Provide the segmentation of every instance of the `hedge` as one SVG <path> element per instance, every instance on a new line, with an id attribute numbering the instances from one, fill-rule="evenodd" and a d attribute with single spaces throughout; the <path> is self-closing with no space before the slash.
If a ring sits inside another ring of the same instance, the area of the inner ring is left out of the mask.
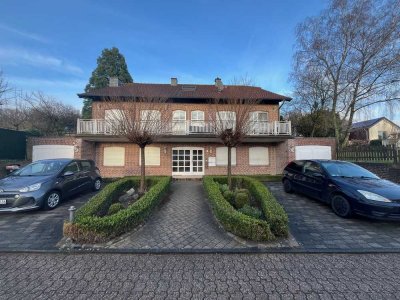
<path id="1" fill-rule="evenodd" d="M 212 207 L 213 213 L 226 230 L 231 232 L 238 236 L 258 241 L 266 241 L 275 239 L 276 237 L 288 235 L 288 218 L 286 213 L 280 204 L 276 200 L 266 187 L 260 182 L 252 178 L 244 176 L 234 176 L 233 181 L 235 185 L 240 181 L 248 188 L 252 196 L 260 203 L 266 219 L 265 221 L 250 217 L 236 210 L 222 195 L 219 188 L 219 184 L 223 184 L 227 181 L 226 177 L 220 176 L 205 176 L 203 182 L 205 189 Z"/>
<path id="2" fill-rule="evenodd" d="M 137 187 L 140 181 L 140 177 L 126 177 L 112 183 L 104 187 L 103 190 L 89 200 L 84 206 L 77 210 L 75 221 L 74 223 L 64 222 L 64 235 L 82 243 L 92 243 L 103 242 L 128 231 L 140 224 L 149 216 L 153 209 L 160 201 L 169 189 L 171 181 L 171 177 L 155 177 L 147 178 L 147 186 L 151 186 L 149 190 L 138 200 L 126 208 L 112 215 L 106 215 L 110 206 L 123 191 L 133 186 Z"/>

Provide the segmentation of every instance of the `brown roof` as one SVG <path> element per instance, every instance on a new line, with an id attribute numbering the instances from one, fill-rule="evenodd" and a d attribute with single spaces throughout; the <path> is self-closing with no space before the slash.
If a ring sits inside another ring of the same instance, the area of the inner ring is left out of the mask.
<path id="1" fill-rule="evenodd" d="M 85 98 L 100 99 L 106 97 L 159 97 L 172 99 L 176 98 L 209 99 L 223 99 L 238 98 L 254 99 L 286 101 L 290 101 L 292 98 L 281 95 L 262 89 L 259 87 L 232 85 L 225 85 L 221 91 L 214 85 L 182 84 L 175 85 L 165 84 L 130 83 L 116 87 L 107 87 L 93 90 L 86 93 L 77 94 L 81 98 Z"/>

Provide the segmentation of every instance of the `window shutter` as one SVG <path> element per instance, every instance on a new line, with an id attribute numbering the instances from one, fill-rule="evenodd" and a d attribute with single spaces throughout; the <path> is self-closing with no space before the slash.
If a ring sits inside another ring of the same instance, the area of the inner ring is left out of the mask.
<path id="1" fill-rule="evenodd" d="M 228 162 L 228 147 L 217 147 L 216 150 L 216 165 L 219 166 L 227 166 Z M 232 166 L 235 166 L 236 164 L 236 148 L 232 148 L 231 151 L 232 156 L 231 158 L 231 162 Z"/>
<path id="2" fill-rule="evenodd" d="M 147 146 L 149 147 L 145 147 L 145 165 L 148 166 L 160 166 L 160 147 L 151 147 Z M 139 165 L 141 165 L 141 152 L 139 148 Z"/>
<path id="3" fill-rule="evenodd" d="M 267 147 L 250 147 L 249 150 L 249 165 L 254 166 L 264 166 L 269 165 L 269 152 Z"/>
<path id="4" fill-rule="evenodd" d="M 106 166 L 124 166 L 125 164 L 125 147 L 105 147 L 104 150 L 103 165 Z"/>

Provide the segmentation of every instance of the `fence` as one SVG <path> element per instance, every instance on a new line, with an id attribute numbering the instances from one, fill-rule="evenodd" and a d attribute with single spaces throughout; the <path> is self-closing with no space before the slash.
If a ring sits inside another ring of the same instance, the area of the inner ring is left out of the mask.
<path id="1" fill-rule="evenodd" d="M 361 162 L 384 163 L 390 163 L 397 164 L 399 157 L 399 149 L 396 148 L 395 145 L 383 146 L 374 146 L 364 145 L 362 146 L 349 146 L 338 150 L 337 157 L 339 160 L 343 160 L 355 162 Z"/>
<path id="2" fill-rule="evenodd" d="M 0 128 L 0 160 L 18 160 L 25 159 L 26 155 L 26 133 L 24 132 L 5 129 Z"/>

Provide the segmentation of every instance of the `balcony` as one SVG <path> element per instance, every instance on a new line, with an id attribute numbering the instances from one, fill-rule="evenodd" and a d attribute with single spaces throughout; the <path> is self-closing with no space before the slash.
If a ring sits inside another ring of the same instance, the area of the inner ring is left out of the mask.
<path id="1" fill-rule="evenodd" d="M 189 136 L 187 135 L 195 136 L 197 135 L 202 136 L 206 135 L 211 136 L 215 135 L 215 130 L 213 125 L 211 122 L 197 121 L 173 121 L 165 129 L 163 135 L 182 136 Z M 112 120 L 96 119 L 78 119 L 77 124 L 77 135 L 119 135 L 118 132 L 121 132 Z M 291 136 L 291 121 L 275 121 L 273 122 L 252 122 L 249 136 Z"/>

